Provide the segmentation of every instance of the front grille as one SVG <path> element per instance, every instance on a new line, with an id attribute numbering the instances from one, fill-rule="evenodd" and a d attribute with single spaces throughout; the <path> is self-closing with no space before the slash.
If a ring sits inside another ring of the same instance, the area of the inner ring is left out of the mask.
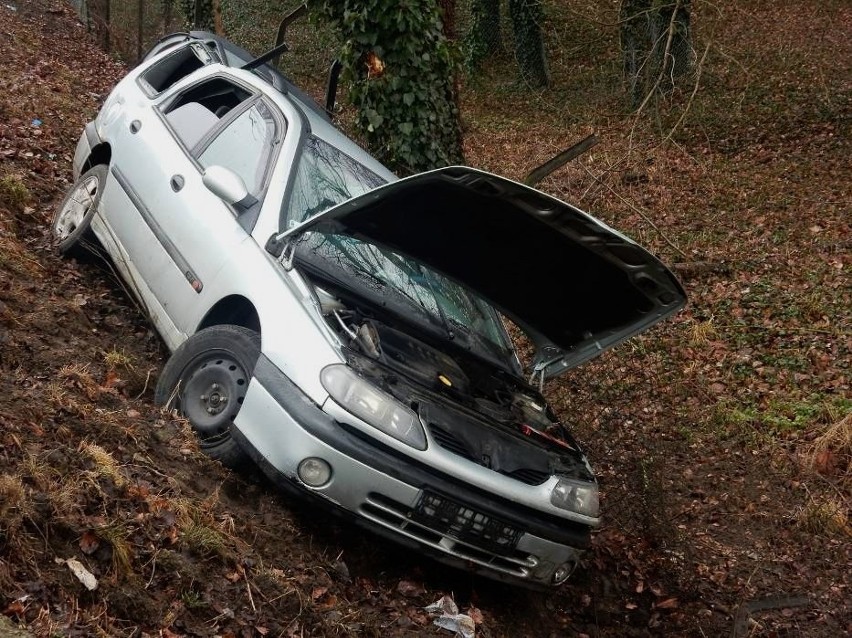
<path id="1" fill-rule="evenodd" d="M 429 425 L 429 431 L 436 443 L 443 448 L 459 456 L 475 461 L 477 460 L 462 441 L 449 432 L 435 425 Z"/>
<path id="2" fill-rule="evenodd" d="M 458 503 L 441 495 L 424 491 L 417 503 L 412 514 L 413 519 L 431 528 L 500 555 L 508 555 L 514 550 L 521 535 L 520 531 L 501 521 Z"/>
<path id="3" fill-rule="evenodd" d="M 434 441 L 442 448 L 456 455 L 484 466 L 488 467 L 470 451 L 466 444 L 452 433 L 434 424 L 429 424 L 428 429 Z M 502 474 L 529 485 L 539 485 L 545 482 L 550 476 L 549 472 L 528 468 L 519 468 L 511 471 L 498 470 Z"/>
<path id="4" fill-rule="evenodd" d="M 520 468 L 504 474 L 529 485 L 539 485 L 545 482 L 550 477 L 550 473 L 527 468 Z"/>
<path id="5" fill-rule="evenodd" d="M 507 524 L 434 493 L 424 492 L 413 509 L 378 493 L 371 493 L 359 509 L 363 515 L 373 521 L 448 554 L 483 565 L 504 573 L 526 578 L 538 563 L 535 557 L 516 549 L 517 543 L 523 533 Z"/>

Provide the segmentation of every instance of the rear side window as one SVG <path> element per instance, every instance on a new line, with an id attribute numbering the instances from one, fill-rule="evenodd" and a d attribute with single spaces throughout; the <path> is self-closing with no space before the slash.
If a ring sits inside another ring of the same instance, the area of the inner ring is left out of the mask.
<path id="1" fill-rule="evenodd" d="M 191 150 L 197 146 L 221 119 L 252 96 L 250 92 L 221 78 L 214 78 L 208 81 L 203 82 L 182 93 L 165 111 L 166 120 L 187 149 Z"/>
<path id="2" fill-rule="evenodd" d="M 223 166 L 231 170 L 242 178 L 249 192 L 259 200 L 263 188 L 266 174 L 272 155 L 277 136 L 277 128 L 275 119 L 269 109 L 263 101 L 258 100 L 239 115 L 220 132 L 198 156 L 199 163 L 205 168 L 216 165 Z"/>
<path id="3" fill-rule="evenodd" d="M 153 66 L 140 77 L 140 82 L 148 95 L 152 96 L 160 93 L 176 83 L 180 80 L 209 63 L 216 60 L 214 52 L 200 43 L 194 43 L 180 48 Z"/>

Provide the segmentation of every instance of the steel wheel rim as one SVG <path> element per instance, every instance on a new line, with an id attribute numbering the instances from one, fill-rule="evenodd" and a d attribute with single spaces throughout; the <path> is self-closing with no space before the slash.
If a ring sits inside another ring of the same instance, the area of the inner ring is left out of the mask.
<path id="1" fill-rule="evenodd" d="M 99 188 L 99 178 L 95 175 L 91 175 L 84 180 L 77 184 L 57 215 L 54 227 L 55 235 L 59 241 L 65 241 L 79 228 L 92 208 Z"/>
<path id="2" fill-rule="evenodd" d="M 197 359 L 187 369 L 180 398 L 180 411 L 188 420 L 200 438 L 202 446 L 211 446 L 222 442 L 230 436 L 230 427 L 243 401 L 248 385 L 248 376 L 243 367 L 232 354 L 222 353 L 208 353 Z"/>

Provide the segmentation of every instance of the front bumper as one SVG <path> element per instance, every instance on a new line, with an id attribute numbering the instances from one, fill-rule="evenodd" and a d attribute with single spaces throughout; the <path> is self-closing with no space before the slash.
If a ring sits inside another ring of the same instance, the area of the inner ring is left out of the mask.
<path id="1" fill-rule="evenodd" d="M 496 579 L 536 586 L 551 586 L 554 572 L 562 565 L 575 566 L 583 549 L 588 545 L 589 528 L 543 514 L 484 492 L 415 462 L 338 423 L 308 398 L 262 354 L 235 423 L 235 437 L 268 475 L 284 489 L 321 500 L 339 512 L 352 514 L 357 522 L 386 537 L 412 547 L 439 560 Z M 297 466 L 307 457 L 320 457 L 334 469 L 331 480 L 320 488 L 309 488 L 298 479 Z M 424 502 L 448 506 L 451 514 L 425 516 Z"/>

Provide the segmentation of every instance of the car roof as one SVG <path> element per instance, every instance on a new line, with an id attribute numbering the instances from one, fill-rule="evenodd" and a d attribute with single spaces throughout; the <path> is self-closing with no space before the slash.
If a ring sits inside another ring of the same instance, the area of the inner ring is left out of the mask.
<path id="1" fill-rule="evenodd" d="M 255 74 L 268 81 L 272 87 L 282 93 L 288 94 L 308 110 L 322 119 L 330 122 L 331 118 L 326 110 L 322 107 L 310 96 L 302 90 L 276 68 L 268 63 L 264 63 L 255 69 Z M 243 65 L 255 59 L 254 55 L 230 41 L 216 34 L 205 31 L 190 31 L 189 35 L 193 38 L 200 40 L 213 41 L 228 53 L 242 61 Z"/>
<path id="2" fill-rule="evenodd" d="M 333 124 L 330 114 L 309 95 L 273 66 L 266 62 L 252 71 L 254 75 L 267 82 L 269 87 L 286 97 L 304 116 L 304 122 L 309 133 L 330 144 L 365 166 L 389 182 L 395 181 L 399 178 Z M 192 31 L 188 34 L 195 39 L 215 42 L 227 53 L 246 63 L 256 58 L 251 53 L 219 35 L 205 31 Z"/>

